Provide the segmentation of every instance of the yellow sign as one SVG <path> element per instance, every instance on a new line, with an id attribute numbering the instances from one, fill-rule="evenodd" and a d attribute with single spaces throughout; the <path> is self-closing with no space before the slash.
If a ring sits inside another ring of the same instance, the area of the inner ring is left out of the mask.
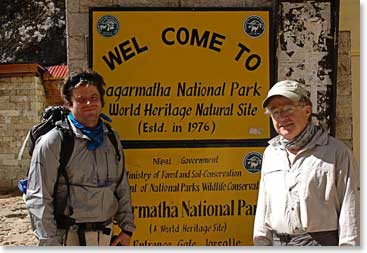
<path id="1" fill-rule="evenodd" d="M 270 86 L 271 79 L 270 10 L 200 10 L 190 11 L 146 10 L 119 10 L 93 9 L 91 15 L 92 68 L 104 77 L 107 84 L 104 110 L 113 120 L 112 126 L 118 131 L 121 139 L 127 143 L 139 143 L 133 148 L 125 150 L 128 178 L 131 188 L 133 205 L 137 228 L 133 235 L 131 246 L 235 246 L 252 245 L 252 229 L 256 207 L 263 148 L 266 139 L 270 138 L 270 120 L 264 114 L 261 104 Z M 174 148 L 167 148 L 167 143 L 171 143 Z M 249 144 L 257 147 L 240 147 Z"/>
<path id="2" fill-rule="evenodd" d="M 135 168 L 128 171 L 128 178 L 132 191 L 132 198 L 137 228 L 130 245 L 137 246 L 235 246 L 252 245 L 252 230 L 256 206 L 262 156 L 263 148 L 207 148 L 183 149 L 175 148 L 173 149 L 129 149 L 125 151 L 127 162 L 127 168 Z"/>
<path id="3" fill-rule="evenodd" d="M 116 11 L 95 10 L 91 12 L 92 24 L 92 68 L 103 75 L 107 84 L 104 112 L 113 118 L 113 126 L 119 133 L 122 140 L 206 140 L 210 139 L 223 140 L 266 139 L 270 138 L 270 123 L 261 106 L 261 102 L 265 97 L 270 86 L 270 11 L 227 10 L 185 11 L 160 11 L 156 10 L 136 11 L 132 10 Z"/>

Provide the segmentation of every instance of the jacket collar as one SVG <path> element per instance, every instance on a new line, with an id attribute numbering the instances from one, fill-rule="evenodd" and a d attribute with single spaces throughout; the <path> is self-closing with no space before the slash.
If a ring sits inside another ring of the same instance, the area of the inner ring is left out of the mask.
<path id="1" fill-rule="evenodd" d="M 316 132 L 314 136 L 310 141 L 310 142 L 305 145 L 300 151 L 303 151 L 311 149 L 315 147 L 316 146 L 320 146 L 327 145 L 329 141 L 329 137 L 328 133 L 325 129 L 321 128 L 319 128 L 317 132 Z M 277 136 L 268 141 L 268 143 L 276 149 L 280 149 L 279 141 L 280 137 L 280 135 L 277 135 Z"/>
<path id="2" fill-rule="evenodd" d="M 63 128 L 68 129 L 70 129 L 70 126 L 74 134 L 77 138 L 84 138 L 90 140 L 90 138 L 84 134 L 83 133 L 81 130 L 76 127 L 75 126 L 67 117 L 68 122 L 63 121 L 60 126 Z M 108 129 L 103 122 L 103 131 L 104 133 L 108 133 Z"/>

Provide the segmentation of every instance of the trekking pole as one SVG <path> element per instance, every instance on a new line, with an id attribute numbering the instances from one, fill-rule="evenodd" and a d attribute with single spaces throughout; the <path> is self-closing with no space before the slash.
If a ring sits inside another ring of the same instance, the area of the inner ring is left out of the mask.
<path id="1" fill-rule="evenodd" d="M 27 135 L 23 143 L 19 152 L 17 160 L 21 160 L 24 152 L 25 147 L 28 141 L 30 135 L 30 131 L 28 131 Z"/>

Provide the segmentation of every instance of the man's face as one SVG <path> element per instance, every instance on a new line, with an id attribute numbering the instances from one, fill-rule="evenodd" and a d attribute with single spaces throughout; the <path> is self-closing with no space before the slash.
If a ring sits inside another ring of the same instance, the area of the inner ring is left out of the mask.
<path id="1" fill-rule="evenodd" d="M 274 96 L 268 104 L 267 108 L 272 118 L 273 125 L 277 133 L 281 135 L 288 140 L 292 140 L 303 131 L 309 122 L 309 118 L 312 112 L 312 107 L 309 105 L 302 105 L 285 97 L 281 96 Z"/>
<path id="2" fill-rule="evenodd" d="M 75 119 L 84 125 L 91 128 L 96 127 L 98 123 L 99 117 L 102 111 L 102 106 L 101 99 L 100 95 L 96 86 L 87 84 L 85 85 L 81 85 L 73 89 L 71 99 L 71 103 L 68 107 Z"/>

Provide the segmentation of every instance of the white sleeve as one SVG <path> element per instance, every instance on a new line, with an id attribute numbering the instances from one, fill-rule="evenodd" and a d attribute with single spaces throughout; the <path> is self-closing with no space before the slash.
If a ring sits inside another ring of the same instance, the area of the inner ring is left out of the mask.
<path id="1" fill-rule="evenodd" d="M 56 235 L 57 231 L 56 222 L 54 217 L 53 196 L 54 186 L 56 182 L 59 163 L 59 155 L 61 142 L 56 140 L 58 138 L 51 138 L 57 136 L 57 133 L 51 137 L 49 134 L 48 134 L 40 138 L 38 143 L 36 145 L 32 156 L 30 170 L 29 169 L 27 192 L 24 197 L 25 203 L 30 215 L 33 232 L 39 241 L 39 245 L 61 245 L 61 236 Z"/>
<path id="2" fill-rule="evenodd" d="M 360 246 L 360 184 L 359 169 L 353 157 L 351 150 L 347 149 L 339 156 L 337 167 L 338 166 L 337 188 L 338 195 L 341 205 L 339 217 L 339 245 Z"/>
<path id="3" fill-rule="evenodd" d="M 266 208 L 267 210 L 266 201 L 266 190 L 263 178 L 263 173 L 261 176 L 258 196 L 256 213 L 255 218 L 253 233 L 253 242 L 255 246 L 271 246 L 272 244 L 272 234 L 270 230 L 266 228 L 265 224 Z M 265 156 L 264 154 L 263 161 L 265 160 Z"/>

